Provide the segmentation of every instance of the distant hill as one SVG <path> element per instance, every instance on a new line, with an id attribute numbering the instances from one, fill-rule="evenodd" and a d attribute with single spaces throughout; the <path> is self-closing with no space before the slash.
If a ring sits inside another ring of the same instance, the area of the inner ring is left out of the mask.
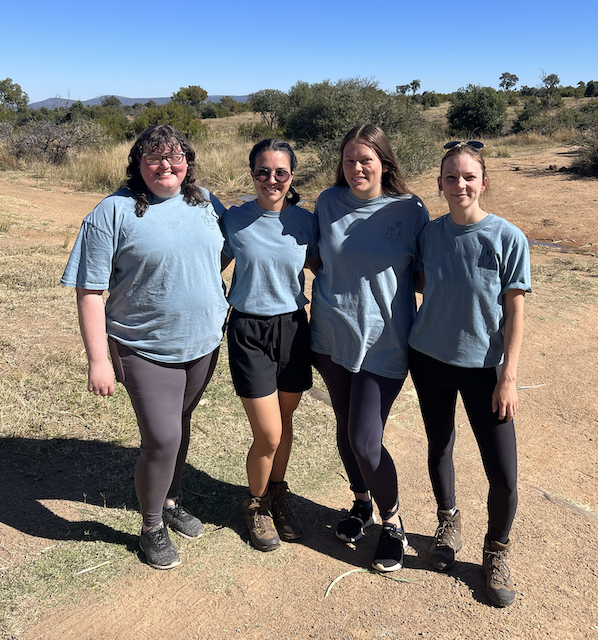
<path id="1" fill-rule="evenodd" d="M 69 107 L 76 100 L 72 100 L 56 97 L 29 104 L 29 108 L 38 109 L 42 107 L 52 110 L 58 107 Z M 170 97 L 166 98 L 131 98 L 120 96 L 116 96 L 121 101 L 122 106 L 131 106 L 137 103 L 145 104 L 151 100 L 160 105 L 168 103 L 171 99 Z M 82 102 L 83 106 L 91 106 L 101 104 L 101 100 L 107 96 L 101 96 Z M 208 96 L 206 102 L 218 103 L 223 96 L 221 95 Z M 245 103 L 248 101 L 248 96 L 231 96 L 235 101 Z"/>

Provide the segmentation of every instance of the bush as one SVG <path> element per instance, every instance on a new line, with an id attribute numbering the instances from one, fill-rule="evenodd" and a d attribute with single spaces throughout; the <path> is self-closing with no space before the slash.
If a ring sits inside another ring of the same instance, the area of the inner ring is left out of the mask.
<path id="1" fill-rule="evenodd" d="M 582 136 L 580 142 L 579 157 L 572 165 L 573 170 L 582 175 L 598 177 L 598 125 L 595 128 L 585 131 Z"/>
<path id="2" fill-rule="evenodd" d="M 501 135 L 507 116 L 507 101 L 503 94 L 490 87 L 483 87 L 470 85 L 465 89 L 461 89 L 452 95 L 451 102 L 447 115 L 450 133 L 466 137 L 473 136 L 497 136 Z"/>
<path id="3" fill-rule="evenodd" d="M 104 129 L 98 124 L 86 122 L 70 123 L 59 125 L 47 121 L 33 122 L 24 127 L 10 139 L 10 145 L 14 154 L 17 159 L 26 161 L 37 160 L 46 160 L 54 164 L 62 164 L 66 161 L 70 152 L 75 150 L 101 148 L 106 142 L 106 135 Z"/>
<path id="4" fill-rule="evenodd" d="M 164 105 L 149 106 L 134 122 L 133 126 L 135 133 L 139 134 L 149 127 L 164 124 L 168 124 L 176 128 L 188 137 L 193 137 L 200 140 L 204 140 L 208 138 L 209 130 L 208 126 L 197 119 L 195 109 L 191 106 L 170 101 Z"/>
<path id="5" fill-rule="evenodd" d="M 279 138 L 284 137 L 284 132 L 272 128 L 264 122 L 258 123 L 243 123 L 238 126 L 238 135 L 244 140 L 254 142 L 270 138 Z"/>

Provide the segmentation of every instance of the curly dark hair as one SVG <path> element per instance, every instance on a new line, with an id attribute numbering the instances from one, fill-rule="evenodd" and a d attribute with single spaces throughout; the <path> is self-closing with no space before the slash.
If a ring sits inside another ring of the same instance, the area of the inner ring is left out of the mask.
<path id="1" fill-rule="evenodd" d="M 153 152 L 160 148 L 180 149 L 185 153 L 187 164 L 187 173 L 181 184 L 181 191 L 185 202 L 192 206 L 205 203 L 208 201 L 201 189 L 195 182 L 196 155 L 194 150 L 185 136 L 175 128 L 169 125 L 159 125 L 146 129 L 137 139 L 130 151 L 128 158 L 129 163 L 126 172 L 127 177 L 122 186 L 128 188 L 136 202 L 135 209 L 136 216 L 142 217 L 149 207 L 148 189 L 140 170 L 140 159 L 143 153 Z"/>
<path id="2" fill-rule="evenodd" d="M 361 143 L 371 148 L 378 156 L 383 166 L 387 171 L 382 173 L 382 190 L 384 194 L 400 196 L 406 194 L 413 194 L 407 187 L 399 167 L 398 161 L 388 138 L 383 130 L 375 125 L 368 124 L 356 126 L 347 133 L 340 146 L 340 157 L 337 165 L 335 186 L 348 186 L 343 170 L 343 154 L 345 146 L 351 141 Z"/>
<path id="3" fill-rule="evenodd" d="M 291 174 L 293 174 L 298 164 L 297 157 L 289 144 L 284 141 L 276 139 L 265 139 L 255 144 L 250 153 L 249 158 L 250 169 L 253 173 L 258 155 L 264 152 L 271 151 L 279 151 L 285 153 L 288 157 L 291 170 Z M 298 204 L 301 198 L 299 194 L 291 184 L 287 193 L 286 198 L 289 204 Z"/>

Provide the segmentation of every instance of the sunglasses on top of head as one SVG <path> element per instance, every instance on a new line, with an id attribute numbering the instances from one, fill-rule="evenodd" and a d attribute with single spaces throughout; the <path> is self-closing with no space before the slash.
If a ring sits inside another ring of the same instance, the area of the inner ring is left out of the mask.
<path id="1" fill-rule="evenodd" d="M 452 141 L 448 142 L 444 145 L 444 149 L 447 150 L 463 146 L 468 146 L 473 149 L 477 151 L 481 151 L 485 146 L 483 142 L 472 140 L 470 141 Z"/>
<path id="2" fill-rule="evenodd" d="M 271 171 L 267 169 L 257 169 L 253 174 L 255 179 L 260 182 L 264 182 L 269 180 L 271 175 L 273 174 L 277 182 L 285 184 L 289 179 L 291 174 L 287 171 L 283 169 L 278 169 Z"/>

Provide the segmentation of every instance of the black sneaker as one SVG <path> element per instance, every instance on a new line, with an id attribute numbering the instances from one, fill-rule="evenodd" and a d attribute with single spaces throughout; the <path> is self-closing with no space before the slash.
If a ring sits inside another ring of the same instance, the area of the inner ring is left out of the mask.
<path id="1" fill-rule="evenodd" d="M 355 542 L 361 538 L 363 534 L 363 529 L 375 523 L 376 519 L 371 501 L 365 502 L 356 498 L 351 509 L 343 519 L 337 524 L 336 536 L 345 542 L 351 543 Z"/>
<path id="2" fill-rule="evenodd" d="M 169 538 L 168 529 L 161 523 L 154 526 L 145 532 L 142 530 L 139 541 L 139 547 L 144 554 L 148 565 L 156 569 L 170 569 L 180 564 L 180 559 L 177 551 Z"/>
<path id="3" fill-rule="evenodd" d="M 374 569 L 383 572 L 388 572 L 397 570 L 403 568 L 403 563 L 404 553 L 409 545 L 400 518 L 401 526 L 399 530 L 395 524 L 388 523 L 384 523 L 382 529 L 372 565 Z"/>
<path id="4" fill-rule="evenodd" d="M 200 537 L 204 532 L 204 528 L 202 522 L 190 513 L 184 508 L 178 499 L 176 503 L 173 507 L 163 507 L 163 519 L 165 524 L 169 526 L 177 533 L 181 536 L 188 539 L 194 539 Z"/>

